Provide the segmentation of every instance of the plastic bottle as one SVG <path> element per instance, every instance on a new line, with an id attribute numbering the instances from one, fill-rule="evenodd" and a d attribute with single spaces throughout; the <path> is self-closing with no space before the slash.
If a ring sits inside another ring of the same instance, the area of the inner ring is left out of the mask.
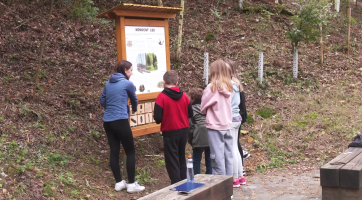
<path id="1" fill-rule="evenodd" d="M 194 181 L 194 176 L 193 165 L 193 161 L 190 155 L 189 154 L 187 161 L 187 181 L 190 182 Z"/>

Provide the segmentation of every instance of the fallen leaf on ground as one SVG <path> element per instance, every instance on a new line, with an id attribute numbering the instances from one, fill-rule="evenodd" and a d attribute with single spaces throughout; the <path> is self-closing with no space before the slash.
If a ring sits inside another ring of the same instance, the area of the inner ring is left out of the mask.
<path id="1" fill-rule="evenodd" d="M 248 139 L 248 143 L 252 143 L 254 139 L 251 137 L 249 135 L 247 141 Z"/>
<path id="2" fill-rule="evenodd" d="M 245 134 L 249 133 L 248 132 L 247 130 L 241 130 L 240 133 Z"/>

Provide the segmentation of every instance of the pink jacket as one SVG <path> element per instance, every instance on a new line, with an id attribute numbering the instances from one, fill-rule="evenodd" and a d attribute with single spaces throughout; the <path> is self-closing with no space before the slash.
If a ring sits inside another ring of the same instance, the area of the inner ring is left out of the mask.
<path id="1" fill-rule="evenodd" d="M 229 130 L 232 122 L 232 116 L 231 103 L 232 97 L 230 92 L 226 90 L 220 91 L 216 90 L 214 94 L 211 90 L 211 84 L 209 84 L 203 92 L 201 103 L 201 112 L 206 115 L 206 126 L 208 129 L 219 130 Z"/>

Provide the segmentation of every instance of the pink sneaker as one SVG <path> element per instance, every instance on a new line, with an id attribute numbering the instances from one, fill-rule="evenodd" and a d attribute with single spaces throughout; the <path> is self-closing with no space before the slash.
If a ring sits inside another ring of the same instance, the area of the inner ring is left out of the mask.
<path id="1" fill-rule="evenodd" d="M 243 177 L 239 179 L 239 183 L 242 185 L 245 185 L 246 183 L 245 177 Z"/>
<path id="2" fill-rule="evenodd" d="M 233 188 L 237 188 L 240 187 L 239 180 L 235 180 L 237 181 L 233 180 Z"/>

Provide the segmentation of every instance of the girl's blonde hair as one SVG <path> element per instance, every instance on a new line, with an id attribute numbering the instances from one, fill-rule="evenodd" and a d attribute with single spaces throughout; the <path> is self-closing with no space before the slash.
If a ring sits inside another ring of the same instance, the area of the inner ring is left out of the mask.
<path id="1" fill-rule="evenodd" d="M 216 92 L 216 89 L 218 89 L 218 91 L 226 90 L 230 92 L 233 92 L 233 88 L 232 84 L 230 80 L 231 76 L 231 70 L 230 68 L 223 60 L 219 59 L 215 61 L 210 65 L 211 92 Z"/>
<path id="2" fill-rule="evenodd" d="M 235 83 L 241 92 L 242 90 L 243 92 L 243 87 L 239 79 L 238 72 L 237 64 L 236 62 L 231 60 L 227 60 L 225 63 L 230 67 L 231 71 L 231 80 L 235 82 Z"/>

